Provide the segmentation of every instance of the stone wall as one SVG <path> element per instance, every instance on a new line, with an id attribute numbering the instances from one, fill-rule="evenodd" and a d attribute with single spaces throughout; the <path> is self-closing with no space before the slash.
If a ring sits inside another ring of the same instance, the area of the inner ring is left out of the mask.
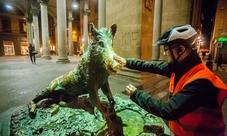
<path id="1" fill-rule="evenodd" d="M 221 54 L 223 55 L 223 63 L 227 64 L 227 42 L 222 42 L 223 45 L 222 48 L 218 48 L 217 45 L 218 38 L 223 37 L 227 37 L 227 7 L 222 5 L 227 5 L 227 1 L 225 0 L 218 0 L 216 12 L 215 19 L 215 23 L 213 36 L 211 40 L 212 42 L 210 47 L 211 53 L 213 56 L 214 61 L 217 62 L 217 59 L 220 53 Z"/>
<path id="2" fill-rule="evenodd" d="M 138 58 L 146 60 L 151 60 L 152 52 L 152 46 L 153 40 L 152 42 L 153 32 L 154 8 L 154 0 L 150 0 L 150 7 L 146 6 L 146 0 L 123 0 L 125 1 L 117 0 L 107 0 L 106 3 L 106 26 L 110 26 L 111 24 L 116 23 L 118 27 L 116 35 L 114 41 L 114 45 L 116 53 L 124 57 L 131 57 Z M 164 32 L 168 28 L 177 25 L 188 24 L 190 15 L 190 8 L 191 4 L 190 0 L 164 0 L 162 10 L 162 25 L 161 32 Z M 161 49 L 161 56 L 163 52 Z"/>
<path id="3" fill-rule="evenodd" d="M 119 0 L 110 0 L 106 1 L 106 26 L 110 26 L 111 24 L 116 23 L 117 25 L 117 31 L 114 40 L 114 44 L 115 52 L 120 55 L 124 57 L 131 57 L 140 58 L 141 54 L 141 36 L 142 8 L 142 2 L 144 1 L 138 0 L 123 0 L 125 1 Z"/>
<path id="4" fill-rule="evenodd" d="M 190 13 L 190 7 L 191 5 L 190 0 L 163 0 L 162 21 L 162 29 L 161 31 L 163 32 L 170 27 L 178 25 L 182 25 L 187 24 L 189 23 Z"/>
<path id="5" fill-rule="evenodd" d="M 111 24 L 116 23 L 118 27 L 114 41 L 114 48 L 116 53 L 121 56 L 127 58 L 131 57 L 150 61 L 152 57 L 153 30 L 154 14 L 154 5 L 155 0 L 107 0 L 106 3 L 106 26 L 110 26 Z M 162 15 L 162 25 L 161 32 L 165 31 L 168 28 L 176 25 L 180 25 L 189 23 L 190 11 L 190 0 L 163 0 Z M 165 88 L 161 88 L 161 91 L 153 91 L 157 94 L 151 94 L 155 95 L 164 91 L 168 90 L 168 79 L 159 76 L 155 74 L 152 74 L 140 72 L 136 72 L 132 70 L 128 69 L 123 69 L 118 75 L 120 80 L 124 78 L 127 80 L 135 83 L 139 83 L 138 87 L 143 90 L 147 92 L 146 89 L 149 89 L 149 95 L 152 90 L 157 90 L 162 86 L 166 86 Z M 163 48 L 160 51 L 160 57 L 164 58 L 163 53 Z M 158 82 L 161 84 L 157 86 Z M 151 3 L 146 3 L 149 1 Z M 164 94 L 167 95 L 167 93 Z"/>
<path id="6" fill-rule="evenodd" d="M 190 8 L 191 4 L 190 0 L 163 0 L 162 15 L 162 24 L 161 33 L 162 33 L 167 29 L 174 26 L 180 25 L 189 24 L 190 12 Z M 161 47 L 160 54 L 160 58 L 162 58 L 162 60 L 166 58 L 166 56 L 163 56 L 163 50 Z"/>
<path id="7" fill-rule="evenodd" d="M 227 1 L 225 0 L 218 0 L 217 8 L 215 18 L 215 27 L 213 36 L 215 36 L 212 38 L 217 39 L 219 37 L 227 37 L 227 9 L 226 4 L 227 6 Z"/>

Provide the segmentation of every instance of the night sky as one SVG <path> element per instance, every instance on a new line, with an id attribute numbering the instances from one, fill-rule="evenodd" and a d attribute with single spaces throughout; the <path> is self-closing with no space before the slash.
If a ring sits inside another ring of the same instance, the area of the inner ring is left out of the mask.
<path id="1" fill-rule="evenodd" d="M 215 16 L 217 3 L 217 0 L 202 0 L 202 2 L 201 11 L 203 15 L 202 20 L 202 35 L 204 38 L 206 42 L 205 45 L 208 46 L 209 46 L 210 41 L 212 32 L 214 25 Z"/>

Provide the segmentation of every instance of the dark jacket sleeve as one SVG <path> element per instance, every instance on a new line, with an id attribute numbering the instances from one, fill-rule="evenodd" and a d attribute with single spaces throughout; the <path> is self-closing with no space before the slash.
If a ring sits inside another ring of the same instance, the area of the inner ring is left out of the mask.
<path id="1" fill-rule="evenodd" d="M 171 67 L 167 62 L 153 61 L 147 61 L 131 58 L 127 58 L 126 61 L 126 67 L 132 69 L 144 72 L 148 72 L 158 74 L 165 76 L 170 77 L 171 73 L 170 74 L 171 70 L 170 67 Z"/>
<path id="2" fill-rule="evenodd" d="M 217 100 L 216 101 L 218 92 L 217 88 L 213 86 L 213 85 L 209 80 L 205 79 L 198 79 L 186 85 L 180 92 L 176 94 L 167 101 L 166 102 L 162 102 L 150 96 L 150 95 L 139 90 L 136 90 L 130 97 L 132 101 L 133 101 L 145 110 L 155 115 L 167 120 L 176 120 L 178 119 L 199 107 L 216 108 L 218 107 Z"/>

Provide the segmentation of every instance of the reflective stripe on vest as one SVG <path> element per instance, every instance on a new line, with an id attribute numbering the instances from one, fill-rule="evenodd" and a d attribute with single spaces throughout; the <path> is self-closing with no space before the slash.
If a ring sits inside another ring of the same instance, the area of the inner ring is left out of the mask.
<path id="1" fill-rule="evenodd" d="M 169 126 L 171 130 L 175 134 L 181 136 L 193 136 L 197 135 L 202 136 L 210 136 L 208 135 L 215 136 L 222 136 L 224 135 L 225 127 L 221 110 L 221 107 L 223 103 L 225 98 L 227 98 L 227 88 L 223 82 L 216 76 L 202 63 L 200 64 L 195 66 L 180 78 L 179 82 L 177 83 L 175 87 L 170 84 L 170 90 L 173 94 L 174 95 L 180 91 L 181 91 L 184 86 L 189 83 L 197 79 L 205 78 L 209 80 L 213 83 L 213 85 L 219 88 L 219 92 L 217 100 L 218 100 L 219 108 L 220 109 L 214 110 L 201 107 L 190 113 L 186 115 L 180 119 L 176 121 L 171 121 L 169 122 Z M 174 79 L 175 75 L 171 75 L 171 79 L 170 83 L 174 83 Z"/>

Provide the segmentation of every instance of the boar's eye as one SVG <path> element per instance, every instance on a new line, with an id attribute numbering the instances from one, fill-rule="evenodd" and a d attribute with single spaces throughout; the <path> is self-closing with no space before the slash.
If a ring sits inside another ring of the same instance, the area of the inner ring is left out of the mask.
<path id="1" fill-rule="evenodd" d="M 101 41 L 99 41 L 98 44 L 98 46 L 103 47 L 104 47 L 104 43 Z"/>

